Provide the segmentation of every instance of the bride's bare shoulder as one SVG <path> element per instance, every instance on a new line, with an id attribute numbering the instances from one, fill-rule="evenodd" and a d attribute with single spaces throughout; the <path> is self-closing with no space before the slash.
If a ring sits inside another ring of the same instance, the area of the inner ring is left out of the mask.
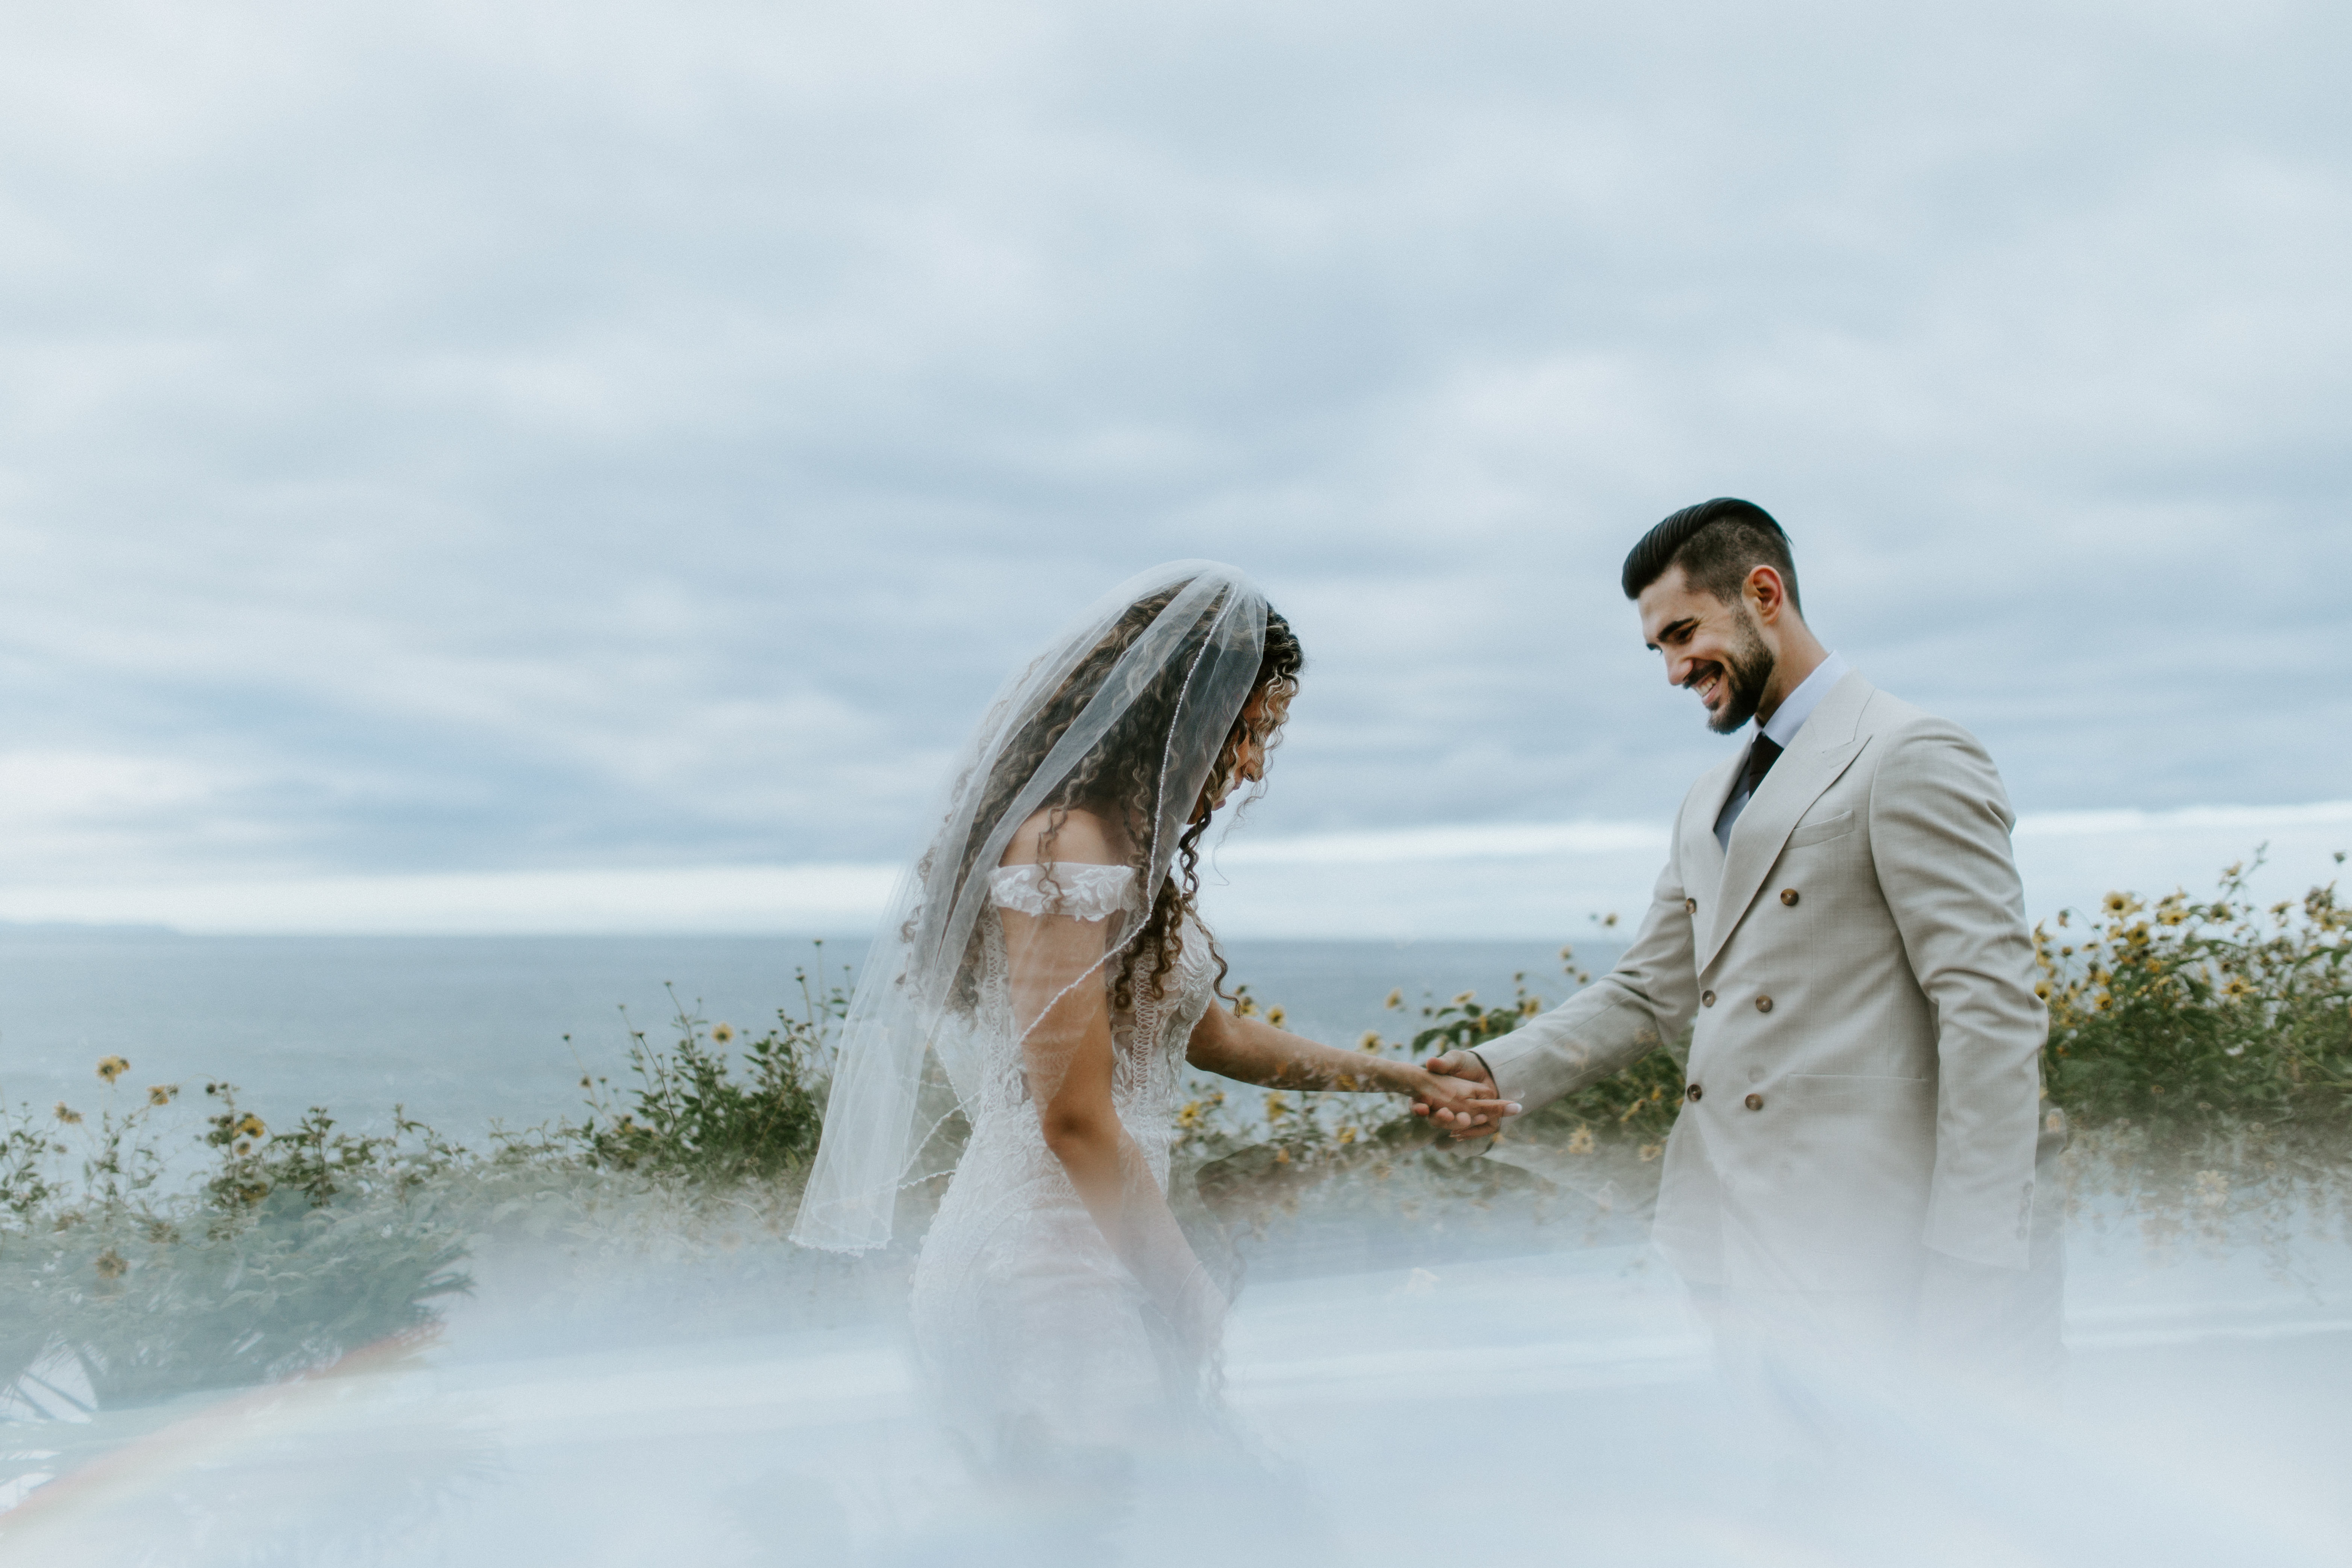
<path id="1" fill-rule="evenodd" d="M 1044 862 L 1104 864 L 1123 864 L 1108 824 L 1094 812 L 1074 807 L 1058 812 L 1043 808 L 1027 819 L 1014 834 L 999 863 L 1003 867 Z"/>

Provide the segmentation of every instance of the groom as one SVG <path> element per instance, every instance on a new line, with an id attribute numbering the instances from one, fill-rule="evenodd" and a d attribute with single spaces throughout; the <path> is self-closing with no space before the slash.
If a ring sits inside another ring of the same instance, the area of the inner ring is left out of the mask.
<path id="1" fill-rule="evenodd" d="M 1715 731 L 1730 734 L 1755 720 L 1754 738 L 1694 785 L 1678 811 L 1667 862 L 1638 932 L 1612 973 L 1506 1037 L 1429 1064 L 1531 1108 L 1591 1083 L 1690 1034 L 1685 1100 L 1667 1144 L 1654 1226 L 1656 1243 L 1718 1320 L 1792 1331 L 1821 1348 L 1879 1342 L 2040 1379 L 2056 1369 L 2057 1238 L 2036 1220 L 2037 1143 L 2058 1143 L 2063 1119 L 2042 1111 L 2038 1058 L 2047 1028 L 2009 834 L 2013 816 L 1994 763 L 1969 732 L 1878 690 L 1817 639 L 1803 618 L 1788 538 L 1761 507 L 1727 497 L 1684 509 L 1649 531 L 1625 560 L 1622 584 L 1671 683 L 1697 696 Z M 1438 1116 L 1459 1137 L 1496 1131 Z"/>

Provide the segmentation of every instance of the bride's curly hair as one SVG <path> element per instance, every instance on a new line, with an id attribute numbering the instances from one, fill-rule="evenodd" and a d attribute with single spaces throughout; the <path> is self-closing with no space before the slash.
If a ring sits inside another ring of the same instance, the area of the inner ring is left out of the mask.
<path id="1" fill-rule="evenodd" d="M 1189 660 L 1171 660 L 1150 687 L 1136 696 L 1107 734 L 1041 802 L 1049 817 L 1038 846 L 1042 860 L 1072 809 L 1088 810 L 1139 845 L 1151 843 L 1167 744 L 1185 690 Z M 990 775 L 962 851 L 956 887 L 967 885 L 985 841 L 1067 730 L 1094 700 L 1121 657 L 1167 610 L 1181 585 L 1147 596 L 1130 606 L 1002 751 Z M 1175 858 L 1147 920 L 1125 945 L 1109 981 L 1113 1009 L 1131 1012 L 1139 988 L 1156 1000 L 1181 955 L 1183 919 L 1197 916 L 1199 844 L 1211 817 L 1194 812 L 1177 839 Z M 1268 606 L 1260 666 L 1250 694 L 1220 748 L 1201 799 L 1217 800 L 1234 782 L 1245 737 L 1271 749 L 1304 667 L 1303 648 L 1286 619 Z M 982 935 L 975 927 L 951 992 L 951 1005 L 966 1010 L 975 1002 Z M 1200 925 L 1223 987 L 1228 966 L 1204 923 Z M 1205 613 L 1198 635 L 1206 635 L 1213 610 Z"/>

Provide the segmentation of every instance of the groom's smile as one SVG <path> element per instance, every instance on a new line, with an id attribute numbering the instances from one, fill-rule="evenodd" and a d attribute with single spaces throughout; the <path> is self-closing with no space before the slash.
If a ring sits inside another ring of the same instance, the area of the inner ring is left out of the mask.
<path id="1" fill-rule="evenodd" d="M 1678 566 L 1644 589 L 1637 600 L 1646 645 L 1663 655 L 1669 682 L 1694 693 L 1706 709 L 1708 727 L 1720 734 L 1733 732 L 1766 709 L 1778 661 L 1768 630 L 1744 602 L 1730 604 L 1692 585 Z"/>

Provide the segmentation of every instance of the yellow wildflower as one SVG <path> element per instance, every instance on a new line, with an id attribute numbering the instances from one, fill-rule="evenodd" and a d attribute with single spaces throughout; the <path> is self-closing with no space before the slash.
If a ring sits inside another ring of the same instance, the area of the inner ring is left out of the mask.
<path id="1" fill-rule="evenodd" d="M 60 1100 L 55 1108 L 54 1113 L 58 1121 L 68 1125 L 79 1124 L 83 1120 L 82 1114 L 72 1110 Z"/>
<path id="2" fill-rule="evenodd" d="M 1401 989 L 1392 989 L 1384 1004 L 1385 1007 L 1391 1010 L 1402 1008 L 1403 1000 Z"/>
<path id="3" fill-rule="evenodd" d="M 179 1093 L 179 1085 L 152 1085 L 147 1089 L 147 1102 L 152 1106 L 162 1106 L 169 1104 Z"/>
<path id="4" fill-rule="evenodd" d="M 1270 1121 L 1278 1119 L 1290 1111 L 1290 1107 L 1286 1096 L 1277 1090 L 1267 1094 L 1265 1098 L 1265 1113 Z"/>
<path id="5" fill-rule="evenodd" d="M 257 1116 L 248 1111 L 233 1127 L 231 1131 L 236 1137 L 247 1139 L 257 1139 L 266 1135 L 266 1126 Z"/>
<path id="6" fill-rule="evenodd" d="M 1285 1008 L 1278 1004 L 1267 1008 L 1265 1015 L 1266 1020 L 1273 1027 L 1281 1028 L 1285 1024 L 1287 1016 Z"/>
<path id="7" fill-rule="evenodd" d="M 1337 1142 L 1343 1145 L 1352 1144 L 1356 1138 L 1357 1132 L 1354 1125 L 1342 1125 L 1336 1133 Z"/>
<path id="8" fill-rule="evenodd" d="M 109 1055 L 100 1060 L 97 1068 L 98 1075 L 110 1085 L 128 1070 L 131 1065 L 127 1059 L 118 1055 Z"/>
<path id="9" fill-rule="evenodd" d="M 722 1046 L 730 1043 L 735 1037 L 736 1032 L 730 1024 L 723 1021 L 714 1026 L 711 1031 L 711 1037 L 714 1042 Z"/>
<path id="10" fill-rule="evenodd" d="M 1657 1158 L 1663 1152 L 1663 1144 L 1648 1143 L 1641 1146 L 1638 1151 L 1639 1159 L 1643 1163 L 1648 1163 Z"/>
<path id="11" fill-rule="evenodd" d="M 1567 1145 L 1568 1152 L 1580 1155 L 1590 1153 L 1594 1149 L 1596 1141 L 1590 1127 L 1580 1124 L 1571 1134 Z"/>
<path id="12" fill-rule="evenodd" d="M 1366 1031 L 1360 1040 L 1359 1048 L 1366 1053 L 1378 1053 L 1383 1049 L 1382 1038 L 1378 1031 Z"/>

